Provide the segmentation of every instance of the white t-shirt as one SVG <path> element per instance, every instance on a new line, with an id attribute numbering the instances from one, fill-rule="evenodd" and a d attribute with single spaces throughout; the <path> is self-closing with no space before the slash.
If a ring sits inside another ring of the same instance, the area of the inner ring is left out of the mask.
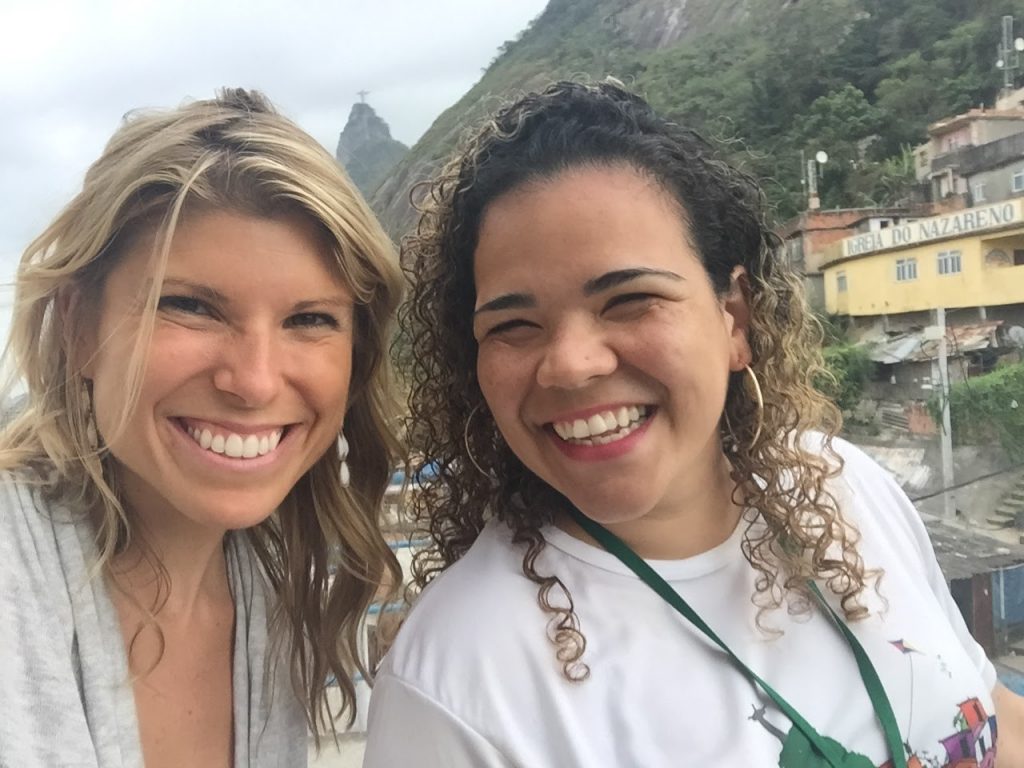
<path id="1" fill-rule="evenodd" d="M 546 633 L 546 616 L 537 605 L 537 586 L 522 575 L 522 552 L 506 527 L 492 521 L 464 557 L 433 582 L 417 602 L 382 667 L 372 695 L 365 766 L 581 768 L 605 766 L 811 766 L 817 763 L 781 761 L 792 724 L 722 653 L 612 555 L 550 527 L 543 531 L 548 544 L 536 563 L 538 573 L 558 575 L 570 591 L 587 645 L 583 659 L 592 673 L 583 683 L 566 681 Z M 970 635 L 950 595 L 918 513 L 894 481 L 859 450 L 837 440 L 847 464 L 841 477 L 831 483 L 846 516 L 863 534 L 859 549 L 868 566 L 883 568 L 882 601 L 870 588 L 864 597 L 872 616 L 850 625 L 871 658 L 889 696 L 902 735 L 920 765 L 938 768 L 968 757 L 991 766 L 996 730 L 991 692 L 996 682 L 994 668 Z M 751 669 L 773 686 L 819 732 L 851 752 L 850 768 L 883 766 L 890 756 L 852 652 L 836 627 L 821 612 L 792 616 L 784 608 L 763 614 L 762 625 L 785 631 L 780 637 L 759 631 L 752 597 L 756 573 L 741 555 L 742 525 L 726 542 L 707 552 L 681 561 L 649 561 Z"/>

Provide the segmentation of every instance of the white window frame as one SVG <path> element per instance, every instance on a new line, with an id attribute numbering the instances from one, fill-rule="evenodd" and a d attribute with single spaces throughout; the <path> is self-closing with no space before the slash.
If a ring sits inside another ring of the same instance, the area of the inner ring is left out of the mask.
<path id="1" fill-rule="evenodd" d="M 975 203 L 979 202 L 983 202 L 986 200 L 985 195 L 986 182 L 979 182 L 972 186 L 973 199 Z"/>
<path id="2" fill-rule="evenodd" d="M 845 271 L 838 271 L 836 277 L 836 283 L 837 293 L 844 293 L 848 292 L 848 283 Z"/>
<path id="3" fill-rule="evenodd" d="M 1014 172 L 1011 178 L 1011 191 L 1015 193 L 1024 191 L 1024 168 L 1020 168 Z"/>
<path id="4" fill-rule="evenodd" d="M 916 257 L 909 257 L 911 258 L 899 259 L 896 260 L 896 282 L 907 282 L 917 280 L 917 262 Z"/>
<path id="5" fill-rule="evenodd" d="M 958 250 L 940 251 L 937 256 L 937 270 L 939 275 L 950 275 L 962 273 L 962 253 Z"/>

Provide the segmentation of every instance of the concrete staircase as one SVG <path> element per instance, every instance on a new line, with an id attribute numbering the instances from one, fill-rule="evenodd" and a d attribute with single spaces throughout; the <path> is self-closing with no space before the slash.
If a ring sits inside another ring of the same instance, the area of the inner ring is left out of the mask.
<path id="1" fill-rule="evenodd" d="M 1004 495 L 999 505 L 993 513 L 987 518 L 987 522 L 991 525 L 1002 528 L 1013 527 L 1019 513 L 1024 513 L 1024 476 L 1022 476 L 1006 495 Z"/>
<path id="2" fill-rule="evenodd" d="M 909 425 L 905 410 L 901 404 L 891 403 L 880 403 L 878 409 L 878 416 L 879 420 L 884 427 L 901 432 L 909 432 Z"/>

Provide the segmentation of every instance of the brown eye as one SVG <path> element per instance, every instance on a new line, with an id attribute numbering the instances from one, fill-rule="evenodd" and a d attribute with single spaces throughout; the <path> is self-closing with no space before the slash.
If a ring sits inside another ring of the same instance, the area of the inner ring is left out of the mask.
<path id="1" fill-rule="evenodd" d="M 642 293 L 629 293 L 616 296 L 610 299 L 605 306 L 605 310 L 607 310 L 624 305 L 628 306 L 635 305 L 651 300 L 655 298 L 652 294 Z"/>
<path id="2" fill-rule="evenodd" d="M 336 318 L 326 313 L 311 313 L 302 313 L 291 316 L 286 323 L 287 327 L 300 328 L 338 328 L 339 324 Z"/>
<path id="3" fill-rule="evenodd" d="M 204 315 L 208 316 L 212 315 L 212 310 L 206 303 L 196 297 L 186 296 L 168 295 L 170 296 L 161 296 L 158 302 L 158 309 L 165 311 L 193 315 Z"/>

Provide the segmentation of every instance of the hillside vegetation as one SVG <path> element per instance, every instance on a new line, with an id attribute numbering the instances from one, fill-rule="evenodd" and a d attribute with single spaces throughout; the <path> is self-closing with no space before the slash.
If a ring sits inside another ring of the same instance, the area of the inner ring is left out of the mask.
<path id="1" fill-rule="evenodd" d="M 787 218 L 803 208 L 800 151 L 826 150 L 831 158 L 822 171 L 820 191 L 824 207 L 892 204 L 904 196 L 914 176 L 910 147 L 925 140 L 928 123 L 993 100 L 1003 80 L 995 64 L 1003 14 L 1016 15 L 1019 35 L 1024 33 L 1024 0 L 598 0 L 552 0 L 542 14 L 514 40 L 505 43 L 479 81 L 462 99 L 442 114 L 376 192 L 371 201 L 392 235 L 400 238 L 414 222 L 408 194 L 415 183 L 429 177 L 450 153 L 462 131 L 510 96 L 560 78 L 616 76 L 647 97 L 659 110 L 725 144 L 733 158 L 763 180 L 777 219 Z"/>

